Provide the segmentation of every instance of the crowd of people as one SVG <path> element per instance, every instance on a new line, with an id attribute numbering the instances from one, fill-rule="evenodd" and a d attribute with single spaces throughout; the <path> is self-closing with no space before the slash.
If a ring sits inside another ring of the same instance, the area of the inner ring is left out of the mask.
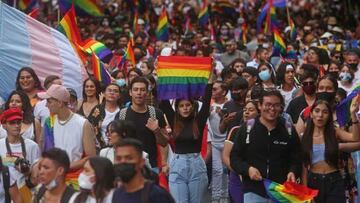
<path id="1" fill-rule="evenodd" d="M 252 0 L 229 1 L 235 12 L 220 12 L 215 9 L 218 1 L 210 2 L 210 20 L 214 30 L 199 26 L 197 22 L 197 15 L 201 7 L 197 1 L 149 1 L 138 17 L 137 22 L 133 23 L 134 12 L 130 2 L 110 0 L 99 2 L 106 14 L 102 17 L 78 17 L 82 38 L 92 37 L 102 42 L 113 51 L 114 58 L 105 64 L 112 77 L 111 84 L 102 84 L 92 76 L 91 61 L 85 65 L 89 76 L 83 83 L 82 95 L 77 95 L 76 91 L 63 85 L 63 81 L 54 73 L 41 81 L 32 67 L 23 67 L 14 79 L 16 87 L 3 102 L 0 117 L 0 147 L 1 167 L 0 202 L 106 202 L 174 202 L 178 203 L 229 202 L 240 203 L 271 202 L 263 183 L 266 179 L 280 183 L 287 181 L 296 182 L 320 191 L 313 201 L 317 203 L 340 202 L 360 202 L 357 190 L 360 186 L 360 133 L 358 117 L 359 104 L 356 96 L 348 106 L 349 120 L 344 127 L 339 125 L 336 108 L 353 90 L 360 82 L 360 18 L 356 11 L 360 6 L 348 6 L 349 2 L 296 0 L 288 2 L 288 11 L 278 9 L 279 27 L 283 28 L 281 34 L 286 43 L 287 54 L 280 56 L 273 54 L 273 34 L 256 31 L 256 18 L 264 2 Z M 211 74 L 202 97 L 189 99 L 177 98 L 170 100 L 158 100 L 157 95 L 157 77 L 156 56 L 167 56 L 211 57 L 213 61 Z M 170 37 L 168 41 L 156 40 L 155 30 L 162 6 L 167 8 L 170 26 Z M 135 64 L 116 62 L 126 51 L 133 30 Z M 53 8 L 45 3 L 39 20 L 56 27 L 56 16 L 51 12 Z M 291 40 L 290 29 L 287 25 L 289 12 L 294 20 L 297 30 L 296 40 Z M 354 15 L 334 15 L 345 11 Z"/>

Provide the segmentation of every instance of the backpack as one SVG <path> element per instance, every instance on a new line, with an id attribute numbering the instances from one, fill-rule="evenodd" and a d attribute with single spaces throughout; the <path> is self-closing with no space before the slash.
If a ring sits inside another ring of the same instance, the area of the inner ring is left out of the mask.
<path id="1" fill-rule="evenodd" d="M 154 107 L 152 106 L 146 106 L 148 107 L 148 111 L 150 115 L 150 118 L 156 119 L 156 111 Z M 126 115 L 127 113 L 128 107 L 121 109 L 119 115 L 119 120 L 124 120 L 126 119 Z"/>
<path id="2" fill-rule="evenodd" d="M 250 133 L 253 128 L 255 123 L 255 119 L 251 119 L 246 122 L 246 139 L 245 143 L 248 144 L 250 144 Z M 292 132 L 292 125 L 293 125 L 291 121 L 289 120 L 287 116 L 282 116 L 283 119 L 285 123 L 285 127 L 287 130 L 288 136 L 291 136 Z"/>
<path id="3" fill-rule="evenodd" d="M 10 186 L 10 178 L 9 169 L 8 167 L 1 164 L 2 166 L 1 170 L 2 176 L 3 185 L 5 193 L 5 203 L 10 203 L 11 201 L 9 190 Z M 1 161 L 1 157 L 0 159 Z"/>

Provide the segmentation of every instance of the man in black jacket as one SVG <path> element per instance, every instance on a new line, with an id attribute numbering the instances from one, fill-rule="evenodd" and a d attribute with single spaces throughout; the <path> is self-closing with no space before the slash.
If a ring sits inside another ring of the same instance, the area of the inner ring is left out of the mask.
<path id="1" fill-rule="evenodd" d="M 294 127 L 286 122 L 280 115 L 283 110 L 284 103 L 284 99 L 278 91 L 274 91 L 264 92 L 260 100 L 259 107 L 261 113 L 261 117 L 249 121 L 239 128 L 237 134 L 237 138 L 231 153 L 231 166 L 235 172 L 243 176 L 244 191 L 244 203 L 253 202 L 261 203 L 262 202 L 268 202 L 269 198 L 266 193 L 263 183 L 264 178 L 280 183 L 286 181 L 290 181 L 294 182 L 301 171 L 300 150 L 300 141 Z"/>

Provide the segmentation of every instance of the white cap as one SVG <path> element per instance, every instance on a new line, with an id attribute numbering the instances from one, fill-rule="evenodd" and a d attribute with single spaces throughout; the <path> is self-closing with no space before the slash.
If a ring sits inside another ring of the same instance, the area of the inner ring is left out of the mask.
<path id="1" fill-rule="evenodd" d="M 162 56 L 170 56 L 172 51 L 173 50 L 169 47 L 164 47 L 166 48 L 163 48 L 160 54 Z"/>
<path id="2" fill-rule="evenodd" d="M 137 24 L 140 25 L 144 25 L 145 23 L 146 22 L 142 19 L 140 17 L 137 21 Z"/>
<path id="3" fill-rule="evenodd" d="M 319 38 L 328 38 L 333 36 L 334 35 L 328 32 L 326 32 Z"/>
<path id="4" fill-rule="evenodd" d="M 342 33 L 343 31 L 343 29 L 339 28 L 341 27 L 335 26 L 332 30 L 332 31 Z"/>

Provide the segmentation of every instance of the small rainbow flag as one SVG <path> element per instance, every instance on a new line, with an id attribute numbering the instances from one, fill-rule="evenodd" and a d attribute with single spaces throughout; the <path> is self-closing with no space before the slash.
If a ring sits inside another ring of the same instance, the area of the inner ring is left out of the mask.
<path id="1" fill-rule="evenodd" d="M 286 46 L 284 41 L 281 35 L 279 30 L 275 27 L 274 29 L 273 27 L 274 39 L 274 43 L 273 48 L 274 46 L 273 52 L 273 56 L 280 56 L 280 53 L 282 56 L 286 56 Z"/>
<path id="2" fill-rule="evenodd" d="M 169 37 L 169 27 L 167 15 L 166 9 L 167 8 L 163 7 L 161 15 L 160 14 L 156 31 L 156 34 L 157 40 L 166 41 L 168 41 Z"/>
<path id="3" fill-rule="evenodd" d="M 257 32 L 260 33 L 262 29 L 261 30 L 262 24 L 265 18 L 268 14 L 269 10 L 269 8 L 282 8 L 286 7 L 286 0 L 269 0 L 264 6 L 260 14 L 257 19 Z M 270 23 L 275 23 L 276 25 L 276 22 L 272 22 Z M 268 27 L 271 28 L 271 27 L 272 26 Z"/>
<path id="4" fill-rule="evenodd" d="M 242 40 L 243 44 L 246 44 L 247 43 L 247 39 L 248 27 L 246 22 L 244 22 L 244 24 L 243 22 L 241 26 L 242 30 L 241 35 L 242 36 Z"/>
<path id="5" fill-rule="evenodd" d="M 352 101 L 354 97 L 358 96 L 360 93 L 360 84 L 357 84 L 357 85 L 347 97 L 343 100 L 336 106 L 336 111 L 337 121 L 339 124 L 341 128 L 350 122 L 351 115 L 350 114 L 350 106 Z"/>
<path id="6" fill-rule="evenodd" d="M 18 8 L 21 10 L 26 12 L 26 13 L 31 11 L 36 7 L 38 7 L 38 0 L 19 0 L 18 3 Z"/>
<path id="7" fill-rule="evenodd" d="M 289 17 L 290 34 L 290 40 L 296 40 L 297 35 L 297 31 L 294 23 L 292 19 Z"/>
<path id="8" fill-rule="evenodd" d="M 59 0 L 59 7 L 62 14 L 66 13 L 67 11 L 72 5 L 73 3 L 76 7 L 77 13 L 81 16 L 87 15 L 96 16 L 98 17 L 103 16 L 103 12 L 101 8 L 97 5 L 96 0 Z"/>
<path id="9" fill-rule="evenodd" d="M 106 69 L 105 69 L 104 65 L 96 55 L 95 52 L 92 52 L 92 68 L 95 79 L 96 79 L 100 82 L 101 82 L 106 85 L 111 83 L 111 79 L 110 75 Z"/>
<path id="10" fill-rule="evenodd" d="M 276 202 L 289 203 L 310 203 L 313 198 L 317 196 L 318 192 L 318 190 L 311 189 L 303 185 L 298 184 L 290 182 L 285 182 L 283 185 L 267 179 L 265 179 L 264 182 L 265 189 L 269 197 Z"/>
<path id="11" fill-rule="evenodd" d="M 44 151 L 46 151 L 54 147 L 54 129 L 55 115 L 50 115 L 50 116 L 46 118 L 44 128 Z"/>
<path id="12" fill-rule="evenodd" d="M 74 7 L 71 7 L 61 20 L 59 23 L 59 24 L 57 29 L 67 37 L 71 42 L 79 44 L 82 40 L 81 39 L 76 20 L 75 10 Z"/>
<path id="13" fill-rule="evenodd" d="M 208 7 L 207 0 L 204 0 L 203 5 L 198 16 L 199 25 L 203 27 L 206 26 L 209 21 L 209 16 Z"/>
<path id="14" fill-rule="evenodd" d="M 102 43 L 93 39 L 87 39 L 81 43 L 82 48 L 89 54 L 93 53 L 94 51 L 98 58 L 99 58 L 106 63 L 110 61 L 113 55 L 112 51 L 109 49 Z"/>
<path id="15" fill-rule="evenodd" d="M 204 95 L 206 85 L 208 81 L 212 67 L 212 59 L 209 57 L 200 57 L 178 56 L 159 56 L 158 59 L 157 71 L 158 77 L 158 98 L 161 100 L 173 99 L 178 98 L 188 99 L 193 98 L 197 98 Z"/>
<path id="16" fill-rule="evenodd" d="M 138 19 L 138 12 L 136 9 L 135 12 L 133 22 L 133 31 L 135 35 L 139 32 Z"/>

